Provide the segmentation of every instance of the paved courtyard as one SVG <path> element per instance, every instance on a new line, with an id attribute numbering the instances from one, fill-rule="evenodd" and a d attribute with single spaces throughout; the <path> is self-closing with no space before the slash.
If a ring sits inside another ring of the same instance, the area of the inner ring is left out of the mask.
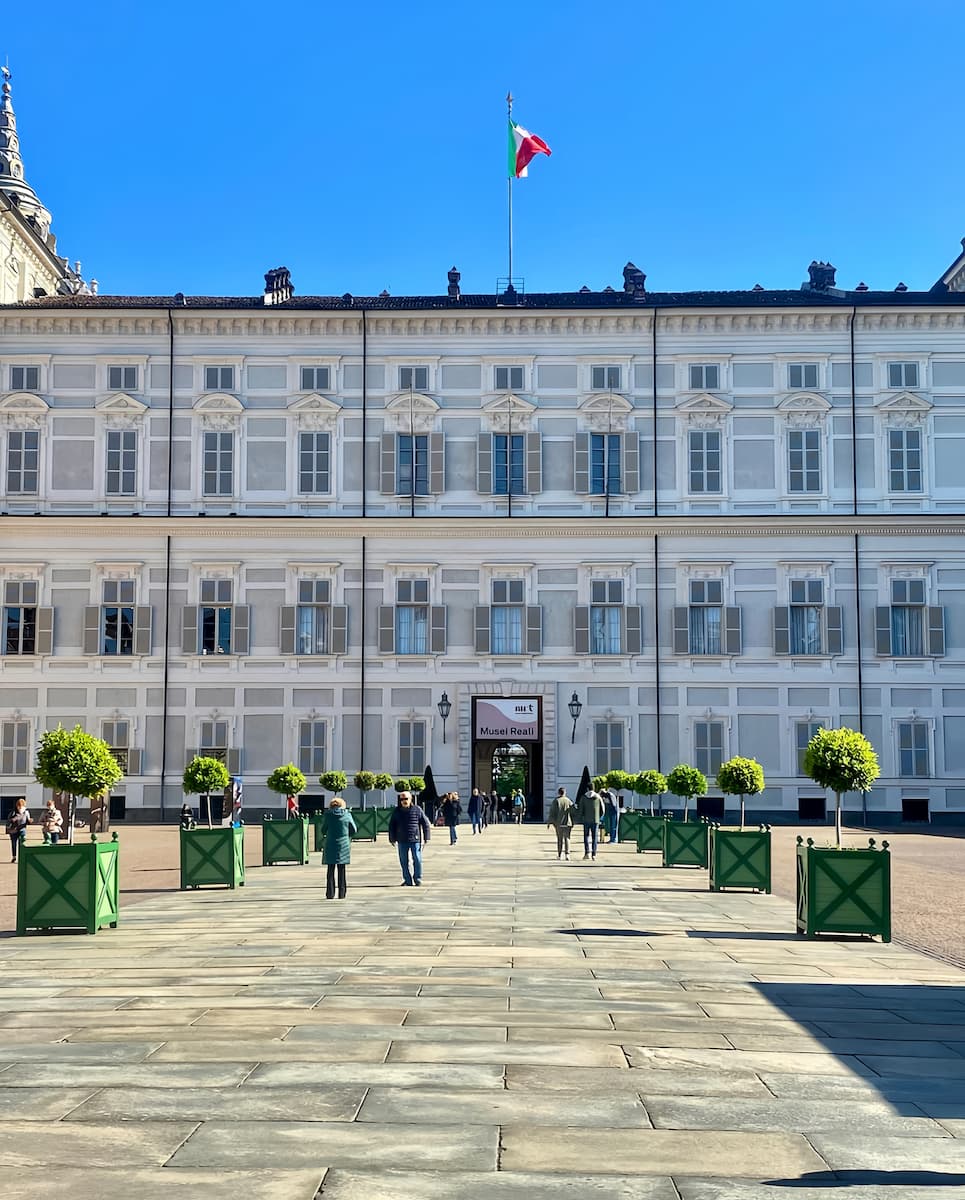
<path id="1" fill-rule="evenodd" d="M 6 1028 L 0 1058 L 0 1194 L 7 1200 L 131 1196 L 141 1200 L 314 1200 L 427 1200 L 494 1197 L 498 1200 L 827 1200 L 831 1188 L 847 1186 L 849 1200 L 932 1200 L 965 1196 L 965 972 L 892 944 L 795 937 L 792 907 L 784 897 L 708 893 L 705 871 L 661 868 L 629 847 L 602 847 L 597 863 L 558 863 L 546 830 L 502 826 L 450 848 L 437 833 L 426 853 L 426 887 L 401 889 L 393 852 L 385 843 L 356 845 L 347 901 L 326 902 L 319 865 L 252 870 L 242 891 L 171 892 L 125 907 L 117 931 L 0 939 L 0 1003 Z"/>

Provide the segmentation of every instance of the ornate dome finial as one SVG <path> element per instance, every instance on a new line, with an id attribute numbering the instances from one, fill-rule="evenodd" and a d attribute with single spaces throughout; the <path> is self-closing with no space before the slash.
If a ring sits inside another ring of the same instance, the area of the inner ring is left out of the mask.
<path id="1" fill-rule="evenodd" d="M 34 222 L 41 236 L 46 239 L 50 232 L 51 215 L 42 204 L 31 186 L 26 182 L 20 150 L 10 85 L 11 73 L 8 66 L 4 65 L 0 70 L 3 81 L 0 91 L 0 189 L 17 207 L 23 215 Z"/>

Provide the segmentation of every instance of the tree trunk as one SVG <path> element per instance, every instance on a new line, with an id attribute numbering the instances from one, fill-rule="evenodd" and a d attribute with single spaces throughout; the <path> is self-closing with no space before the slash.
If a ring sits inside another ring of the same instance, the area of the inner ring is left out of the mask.
<path id="1" fill-rule="evenodd" d="M 69 794 L 68 799 L 68 845 L 74 845 L 74 817 L 76 800 L 74 794 Z"/>
<path id="2" fill-rule="evenodd" d="M 742 793 L 740 796 L 740 829 L 743 831 L 745 824 L 745 798 Z"/>
<path id="3" fill-rule="evenodd" d="M 683 816 L 683 822 L 687 824 L 688 818 L 689 797 L 684 797 Z"/>
<path id="4" fill-rule="evenodd" d="M 839 849 L 842 844 L 841 806 L 841 793 L 835 793 L 836 799 L 835 825 L 836 833 L 836 844 Z"/>

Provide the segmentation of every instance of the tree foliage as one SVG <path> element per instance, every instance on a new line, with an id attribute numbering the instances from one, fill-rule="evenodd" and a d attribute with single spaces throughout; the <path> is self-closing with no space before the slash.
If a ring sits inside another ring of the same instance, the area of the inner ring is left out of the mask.
<path id="1" fill-rule="evenodd" d="M 376 777 L 373 772 L 366 770 L 360 770 L 353 778 L 353 785 L 363 794 L 376 788 Z"/>
<path id="2" fill-rule="evenodd" d="M 347 785 L 347 777 L 344 771 L 337 770 L 330 770 L 325 772 L 321 775 L 319 780 L 321 787 L 336 794 L 342 793 Z"/>
<path id="3" fill-rule="evenodd" d="M 706 777 L 696 768 L 686 764 L 677 764 L 666 777 L 667 791 L 686 800 L 698 796 L 705 794 L 707 787 Z"/>
<path id="4" fill-rule="evenodd" d="M 600 775 L 592 776 L 591 783 L 592 789 L 599 792 L 606 786 L 606 775 Z"/>
<path id="5" fill-rule="evenodd" d="M 423 791 L 426 786 L 424 778 L 420 776 L 413 776 L 408 779 L 408 789 L 417 795 Z"/>
<path id="6" fill-rule="evenodd" d="M 848 728 L 819 729 L 806 746 L 804 758 L 804 773 L 820 786 L 834 791 L 839 797 L 843 792 L 867 792 L 880 774 L 878 760 L 872 745 L 864 735 Z"/>
<path id="7" fill-rule="evenodd" d="M 275 793 L 287 796 L 297 796 L 304 790 L 307 784 L 306 777 L 294 764 L 290 763 L 283 766 L 279 766 L 273 770 L 266 780 L 266 786 Z"/>
<path id="8" fill-rule="evenodd" d="M 716 779 L 717 785 L 724 794 L 742 796 L 759 794 L 765 789 L 765 779 L 763 769 L 756 760 L 742 757 L 735 757 L 720 765 Z"/>
<path id="9" fill-rule="evenodd" d="M 393 778 L 391 774 L 383 772 L 379 772 L 375 777 L 374 787 L 378 790 L 383 791 L 393 787 Z"/>
<path id="10" fill-rule="evenodd" d="M 668 790 L 667 779 L 658 770 L 649 769 L 640 772 L 633 778 L 632 789 L 635 794 L 645 796 L 661 795 Z"/>
<path id="11" fill-rule="evenodd" d="M 617 768 L 606 773 L 605 777 L 605 781 L 607 788 L 617 792 L 623 791 L 631 789 L 632 776 L 625 771 Z"/>
<path id="12" fill-rule="evenodd" d="M 39 784 L 70 795 L 91 798 L 101 795 L 122 777 L 123 773 L 106 742 L 88 733 L 78 725 L 71 731 L 64 730 L 62 726 L 45 732 L 40 740 L 34 774 Z"/>
<path id="13" fill-rule="evenodd" d="M 230 782 L 230 776 L 224 763 L 214 757 L 196 756 L 188 764 L 183 774 L 182 788 L 185 793 L 207 794 L 222 792 Z"/>

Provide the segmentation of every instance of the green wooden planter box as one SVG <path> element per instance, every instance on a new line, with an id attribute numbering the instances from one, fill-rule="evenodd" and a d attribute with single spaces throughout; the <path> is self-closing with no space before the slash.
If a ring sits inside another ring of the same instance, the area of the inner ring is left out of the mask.
<path id="1" fill-rule="evenodd" d="M 758 830 L 725 829 L 718 826 L 711 826 L 709 848 L 710 890 L 717 892 L 727 888 L 753 889 L 766 893 L 771 893 L 771 834 L 769 826 L 761 825 Z"/>
<path id="2" fill-rule="evenodd" d="M 797 837 L 797 932 L 811 938 L 820 932 L 878 935 L 885 942 L 891 942 L 891 880 L 889 843 L 883 840 L 880 850 L 870 838 L 868 848 L 850 848 L 820 847 Z"/>
<path id="3" fill-rule="evenodd" d="M 637 840 L 641 820 L 645 815 L 635 810 L 629 810 L 619 814 L 618 825 L 618 838 L 620 842 L 633 842 Z"/>
<path id="4" fill-rule="evenodd" d="M 197 827 L 191 830 L 180 829 L 180 886 L 182 890 L 209 885 L 224 886 L 232 889 L 245 884 L 244 850 L 244 829 L 240 826 L 207 828 Z"/>
<path id="5" fill-rule="evenodd" d="M 638 854 L 648 851 L 663 852 L 665 826 L 668 822 L 666 817 L 652 816 L 645 814 L 638 814 L 636 837 L 636 846 Z"/>
<path id="6" fill-rule="evenodd" d="M 105 925 L 116 928 L 118 920 L 118 845 L 116 832 L 111 841 L 97 842 L 95 834 L 85 843 L 29 846 L 21 845 L 18 860 L 17 918 L 16 933 L 23 936 L 29 928 L 82 928 L 92 935 Z"/>
<path id="7" fill-rule="evenodd" d="M 697 823 L 668 821 L 665 827 L 663 850 L 663 866 L 694 866 L 707 868 L 708 863 L 708 825 L 704 822 Z"/>
<path id="8" fill-rule="evenodd" d="M 389 824 L 395 808 L 380 808 L 375 810 L 377 815 L 377 833 L 388 833 Z"/>
<path id="9" fill-rule="evenodd" d="M 350 810 L 358 831 L 352 836 L 353 840 L 376 840 L 379 827 L 378 810 L 373 808 L 365 810 L 359 808 Z"/>
<path id="10" fill-rule="evenodd" d="M 313 815 L 310 819 L 313 831 L 313 848 L 315 852 L 321 851 L 324 846 L 324 838 L 323 831 L 324 813 L 318 813 Z"/>
<path id="11" fill-rule="evenodd" d="M 309 862 L 309 818 L 296 818 L 288 820 L 265 820 L 262 825 L 262 861 L 265 866 L 281 863 L 295 863 L 302 866 Z"/>

